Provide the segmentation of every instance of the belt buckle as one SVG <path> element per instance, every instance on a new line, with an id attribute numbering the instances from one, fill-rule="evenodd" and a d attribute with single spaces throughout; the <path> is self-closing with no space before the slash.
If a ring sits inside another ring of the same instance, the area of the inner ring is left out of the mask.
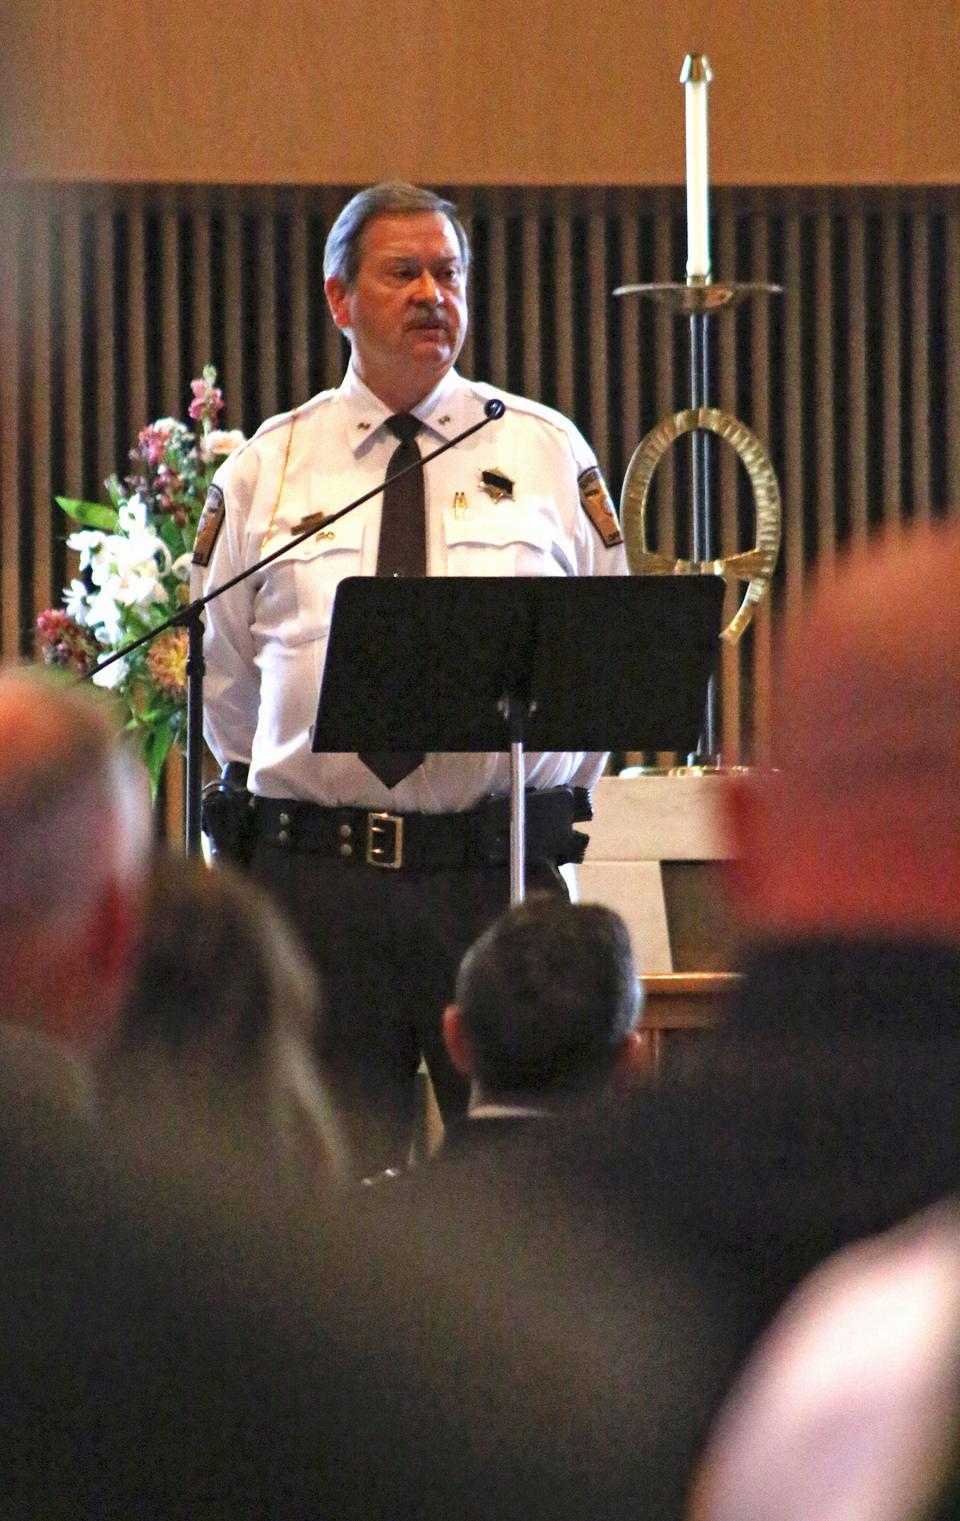
<path id="1" fill-rule="evenodd" d="M 402 816 L 384 812 L 372 812 L 367 814 L 366 862 L 372 866 L 384 869 L 401 869 L 403 862 L 403 838 L 404 820 Z"/>

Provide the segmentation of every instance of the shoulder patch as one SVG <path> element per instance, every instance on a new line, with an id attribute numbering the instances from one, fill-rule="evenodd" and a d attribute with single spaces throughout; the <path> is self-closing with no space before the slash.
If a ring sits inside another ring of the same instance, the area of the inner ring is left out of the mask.
<path id="1" fill-rule="evenodd" d="M 192 564 L 204 567 L 208 565 L 225 516 L 225 502 L 222 490 L 215 484 L 210 486 L 203 511 L 200 518 L 194 543 L 192 559 Z"/>
<path id="2" fill-rule="evenodd" d="M 593 465 L 578 477 L 578 485 L 581 504 L 605 546 L 610 549 L 623 543 L 623 538 L 615 507 L 606 484 L 598 467 Z"/>

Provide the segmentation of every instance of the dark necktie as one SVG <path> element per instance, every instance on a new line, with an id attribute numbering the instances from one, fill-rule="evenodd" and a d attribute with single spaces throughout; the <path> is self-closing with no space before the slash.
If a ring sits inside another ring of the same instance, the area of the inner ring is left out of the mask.
<path id="1" fill-rule="evenodd" d="M 380 535 L 377 563 L 377 576 L 424 576 L 426 572 L 426 524 L 423 470 L 412 470 L 400 480 L 393 480 L 397 473 L 421 458 L 416 436 L 422 425 L 416 417 L 401 412 L 389 418 L 386 425 L 400 441 L 388 463 L 383 494 Z M 422 763 L 425 754 L 421 752 L 361 752 L 359 758 L 386 786 L 393 788 Z"/>

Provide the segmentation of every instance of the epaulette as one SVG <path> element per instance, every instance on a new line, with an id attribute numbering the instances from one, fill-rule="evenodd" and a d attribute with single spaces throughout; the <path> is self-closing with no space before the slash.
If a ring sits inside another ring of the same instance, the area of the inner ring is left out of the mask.
<path id="1" fill-rule="evenodd" d="M 285 426 L 289 427 L 294 418 L 301 419 L 320 407 L 330 402 L 337 394 L 337 389 L 333 388 L 318 393 L 302 404 L 283 413 L 272 416 L 261 423 L 247 443 L 252 443 Z"/>
<path id="2" fill-rule="evenodd" d="M 527 397 L 503 391 L 479 382 L 470 382 L 475 397 L 482 403 L 493 397 L 502 399 L 508 414 L 512 412 L 533 417 L 559 432 L 568 440 L 573 432 L 579 431 L 573 423 L 558 410 Z"/>

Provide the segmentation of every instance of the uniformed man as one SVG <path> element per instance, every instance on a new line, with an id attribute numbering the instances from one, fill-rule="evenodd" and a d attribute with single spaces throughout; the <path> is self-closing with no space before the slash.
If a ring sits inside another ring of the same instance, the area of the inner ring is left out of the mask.
<path id="1" fill-rule="evenodd" d="M 505 394 L 506 415 L 413 476 L 422 494 L 410 520 L 410 494 L 386 491 L 209 605 L 207 616 L 206 735 L 217 758 L 234 776 L 249 768 L 252 869 L 288 906 L 325 975 L 329 1016 L 322 1054 L 367 1172 L 403 1159 L 410 1137 L 416 1068 L 424 1055 L 444 1119 L 464 1112 L 468 1086 L 444 1053 L 440 1021 L 462 953 L 509 899 L 505 827 L 510 762 L 507 754 L 416 754 L 384 766 L 385 757 L 312 753 L 310 738 L 324 665 L 334 594 L 341 579 L 359 574 L 561 576 L 625 573 L 626 565 L 617 519 L 593 452 L 573 424 L 544 405 Z M 333 320 L 351 341 L 351 360 L 342 385 L 269 422 L 218 471 L 196 541 L 194 592 L 207 591 L 281 545 L 311 513 L 329 513 L 479 420 L 495 389 L 460 377 L 453 368 L 466 334 L 469 245 L 453 206 L 427 190 L 392 182 L 363 190 L 348 203 L 331 228 L 324 259 L 325 291 Z M 563 891 L 556 866 L 581 854 L 583 837 L 571 828 L 580 794 L 600 775 L 603 755 L 542 753 L 526 756 L 529 885 Z"/>

